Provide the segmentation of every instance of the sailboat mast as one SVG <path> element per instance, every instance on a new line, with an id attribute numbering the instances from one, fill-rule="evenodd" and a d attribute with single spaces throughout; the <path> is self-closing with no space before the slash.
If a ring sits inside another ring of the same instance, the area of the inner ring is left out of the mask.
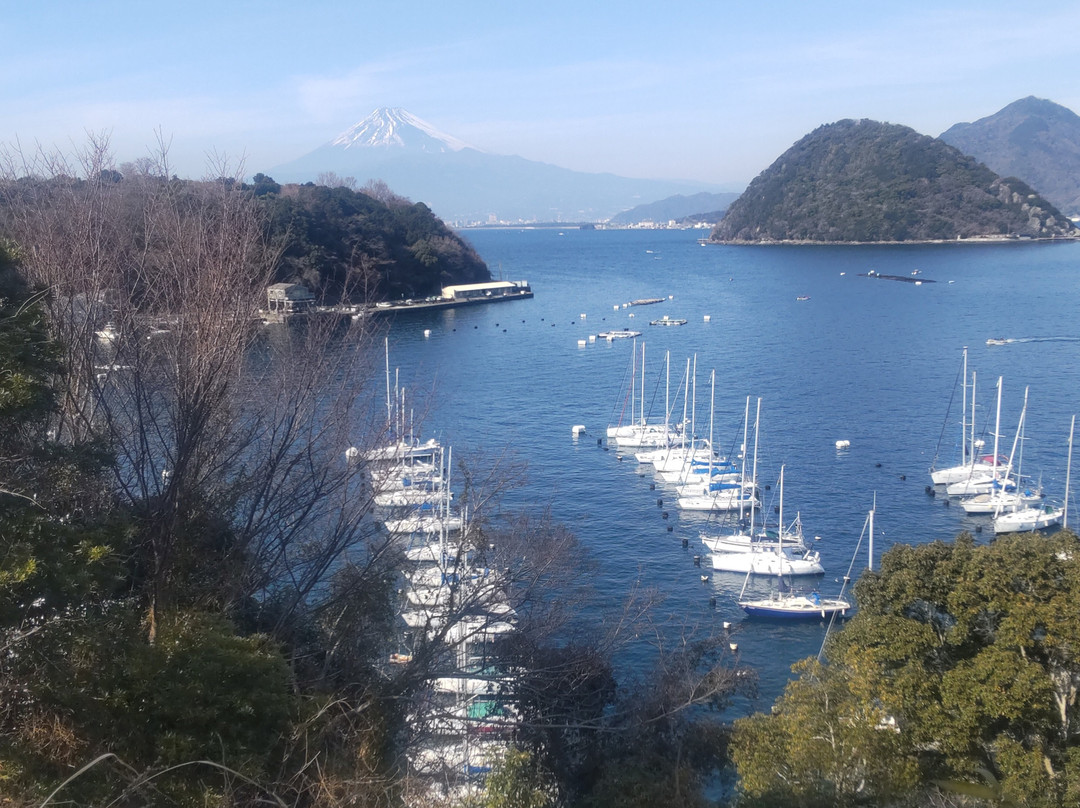
<path id="1" fill-rule="evenodd" d="M 692 393 L 691 420 L 691 428 L 692 434 L 696 435 L 696 371 L 697 355 L 695 354 L 693 358 Z"/>
<path id="2" fill-rule="evenodd" d="M 784 518 L 783 512 L 784 492 L 784 471 L 785 467 L 783 464 L 780 469 L 779 488 L 779 496 L 780 500 L 779 509 L 778 554 L 778 575 L 783 576 L 783 563 L 784 559 L 783 554 Z"/>
<path id="3" fill-rule="evenodd" d="M 389 428 L 393 428 L 393 416 L 391 398 L 390 371 L 388 344 L 388 336 L 384 340 L 385 362 L 386 388 L 387 422 Z"/>
<path id="4" fill-rule="evenodd" d="M 1069 493 L 1073 440 L 1076 415 L 1073 415 L 1071 420 L 1068 450 L 1067 471 L 1065 489 L 1065 500 L 1064 505 L 1062 527 L 1067 529 L 1067 521 L 1069 497 Z"/>
<path id="5" fill-rule="evenodd" d="M 972 466 L 974 466 L 975 460 L 975 423 L 976 405 L 975 401 L 976 379 L 976 372 L 972 370 L 972 378 L 971 387 L 972 391 L 971 402 L 971 420 L 970 427 L 971 431 L 970 444 L 972 456 L 971 461 Z"/>
<path id="6" fill-rule="evenodd" d="M 739 499 L 739 519 L 740 523 L 744 517 L 744 499 L 745 483 L 746 461 L 748 437 L 748 423 L 750 396 L 747 395 L 744 414 L 744 432 L 741 450 L 741 461 Z"/>
<path id="7" fill-rule="evenodd" d="M 643 341 L 641 349 L 641 364 L 640 391 L 641 395 L 640 416 L 640 422 L 643 427 L 646 423 L 645 408 L 645 387 L 644 380 L 645 358 L 645 344 Z"/>
<path id="8" fill-rule="evenodd" d="M 1001 401 L 1002 389 L 1002 379 L 1004 378 L 999 376 L 997 387 L 998 391 L 997 398 L 995 427 L 994 438 L 994 454 L 992 468 L 992 476 L 995 481 L 997 480 L 998 454 L 999 450 L 1000 424 Z"/>
<path id="9" fill-rule="evenodd" d="M 967 400 L 966 396 L 967 386 L 967 363 L 968 349 L 966 345 L 963 350 L 963 370 L 961 422 L 962 442 L 962 465 L 968 462 L 967 426 L 965 422 L 967 407 Z"/>
<path id="10" fill-rule="evenodd" d="M 873 505 L 869 514 L 869 523 L 868 570 L 873 571 L 874 553 L 874 517 L 876 509 L 876 491 L 873 500 Z"/>
<path id="11" fill-rule="evenodd" d="M 715 368 L 711 373 L 710 415 L 709 443 L 711 448 L 713 442 L 713 419 L 715 395 Z M 706 491 L 707 495 L 712 494 L 713 458 L 713 454 L 710 448 L 709 457 L 709 472 L 707 480 Z"/>
<path id="12" fill-rule="evenodd" d="M 687 423 L 687 413 L 689 389 L 690 369 L 690 358 L 687 358 L 686 373 L 684 381 L 684 394 L 683 398 L 684 402 L 682 423 L 681 426 L 684 431 L 684 436 Z M 695 436 L 691 428 L 691 455 L 693 451 Z M 685 447 L 685 439 L 684 444 Z"/>
<path id="13" fill-rule="evenodd" d="M 1009 458 L 1000 486 L 996 493 L 995 517 L 1000 514 L 1005 499 L 1006 485 L 1012 473 L 1014 457 L 1018 457 L 1017 452 L 1018 443 L 1020 444 L 1022 453 L 1021 435 L 1023 434 L 1029 388 L 1025 387 L 1024 401 Z M 1017 487 L 1019 491 L 1019 468 L 1017 474 Z"/>
<path id="14" fill-rule="evenodd" d="M 755 439 L 753 459 L 753 463 L 752 484 L 753 488 L 751 501 L 750 534 L 752 538 L 755 519 L 755 511 L 757 502 L 756 497 L 757 465 L 758 453 L 758 441 L 760 418 L 761 400 L 760 396 L 757 400 L 757 409 L 755 423 Z"/>
<path id="15" fill-rule="evenodd" d="M 670 351 L 665 351 L 666 378 L 665 387 L 665 404 L 664 439 L 666 444 L 670 438 L 669 424 L 670 416 L 669 408 L 670 404 Z"/>

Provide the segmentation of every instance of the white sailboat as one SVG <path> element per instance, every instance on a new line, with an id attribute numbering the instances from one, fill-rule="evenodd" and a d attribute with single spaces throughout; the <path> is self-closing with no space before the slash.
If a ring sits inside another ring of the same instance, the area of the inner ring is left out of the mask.
<path id="1" fill-rule="evenodd" d="M 1017 508 L 997 514 L 994 519 L 994 534 L 1025 532 L 1032 532 L 1066 524 L 1071 472 L 1071 463 L 1075 421 L 1075 415 L 1071 419 L 1069 438 L 1064 501 L 1062 507 L 1055 507 L 1049 504 L 1038 507 L 1033 506 Z"/>
<path id="2" fill-rule="evenodd" d="M 723 466 L 715 464 L 711 455 L 708 464 L 701 469 L 704 481 L 701 485 L 680 490 L 676 503 L 680 510 L 701 511 L 728 511 L 741 510 L 756 501 L 756 493 L 751 485 L 749 489 L 743 481 L 734 479 L 739 472 L 731 463 Z M 709 444 L 713 444 L 715 392 L 715 369 L 711 374 Z M 713 476 L 714 468 L 720 468 L 722 477 Z"/>
<path id="3" fill-rule="evenodd" d="M 738 602 L 739 606 L 751 617 L 779 619 L 820 619 L 838 616 L 844 617 L 854 604 L 844 594 L 847 585 L 850 581 L 855 561 L 862 543 L 861 535 L 847 573 L 844 579 L 840 592 L 836 597 L 824 597 L 817 591 L 803 593 L 793 592 L 782 577 L 778 578 L 779 590 L 766 598 L 750 599 L 744 598 L 748 576 Z M 873 522 L 876 505 L 870 510 L 864 525 L 864 535 L 868 534 L 868 569 L 873 570 Z"/>
<path id="4" fill-rule="evenodd" d="M 784 496 L 784 468 L 782 465 L 779 480 L 779 525 L 777 533 L 772 537 L 762 531 L 766 537 L 764 542 L 751 531 L 748 542 L 735 551 L 717 551 L 712 553 L 711 560 L 713 569 L 719 571 L 778 576 L 795 576 L 818 575 L 825 573 L 818 552 L 806 548 L 800 519 L 798 513 L 790 526 L 785 525 L 783 508 Z"/>
<path id="5" fill-rule="evenodd" d="M 635 401 L 635 384 L 637 379 L 636 364 L 636 345 L 635 347 L 631 379 L 631 392 L 630 396 L 631 410 L 630 423 L 607 427 L 606 436 L 614 441 L 621 448 L 651 448 L 665 447 L 682 439 L 682 426 L 670 424 L 665 402 L 665 421 L 661 423 L 648 423 L 645 413 L 645 387 L 644 383 L 645 347 L 644 342 L 641 347 L 641 392 L 640 411 L 637 418 L 634 411 Z"/>
<path id="6" fill-rule="evenodd" d="M 1041 491 L 1018 485 L 1014 491 L 1006 490 L 1006 484 L 1010 478 L 1012 466 L 1023 431 L 1029 391 L 1025 388 L 1024 401 L 1013 445 L 1004 473 L 1000 477 L 1001 485 L 987 493 L 983 493 L 961 501 L 961 506 L 967 514 L 995 514 L 1003 510 L 1009 510 L 1026 507 L 1042 499 Z M 998 389 L 998 400 L 995 431 L 994 478 L 998 479 L 997 466 L 998 439 L 1000 432 L 1001 379 L 999 376 Z"/>
<path id="7" fill-rule="evenodd" d="M 967 409 L 967 347 L 963 348 L 962 375 L 961 440 L 961 461 L 958 465 L 941 469 L 931 468 L 931 477 L 934 485 L 945 485 L 961 482 L 969 479 L 974 475 L 984 474 L 991 470 L 991 463 L 986 457 L 979 457 L 975 454 L 980 442 L 975 440 L 975 401 L 976 375 L 974 370 L 971 375 L 971 417 L 970 424 L 965 421 Z M 968 426 L 971 430 L 969 439 Z"/>

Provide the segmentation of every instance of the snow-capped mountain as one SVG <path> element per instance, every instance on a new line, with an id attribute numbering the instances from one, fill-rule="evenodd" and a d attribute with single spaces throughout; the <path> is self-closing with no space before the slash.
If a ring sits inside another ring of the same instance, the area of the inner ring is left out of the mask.
<path id="1" fill-rule="evenodd" d="M 439 130 L 425 121 L 400 108 L 379 108 L 366 118 L 332 140 L 329 145 L 348 149 L 362 147 L 398 147 L 436 153 L 455 151 L 474 147 Z"/>
<path id="2" fill-rule="evenodd" d="M 612 175 L 578 172 L 518 157 L 490 154 L 471 146 L 402 109 L 382 108 L 315 150 L 295 160 L 269 169 L 266 173 L 280 183 L 316 181 L 321 173 L 332 172 L 341 177 L 353 177 L 362 186 L 370 180 L 383 180 L 395 193 L 426 204 L 439 216 L 449 223 L 471 223 L 493 221 L 604 221 L 623 210 L 678 194 L 722 190 L 706 183 L 632 179 Z"/>

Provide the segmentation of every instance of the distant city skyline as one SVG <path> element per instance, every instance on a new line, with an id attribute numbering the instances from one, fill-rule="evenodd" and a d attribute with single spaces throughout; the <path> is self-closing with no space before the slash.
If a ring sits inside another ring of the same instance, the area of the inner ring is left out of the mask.
<path id="1" fill-rule="evenodd" d="M 881 8 L 855 2 L 728 4 L 693 1 L 667 9 L 637 1 L 602 7 L 556 0 L 539 7 L 482 3 L 355 4 L 336 1 L 144 4 L 115 0 L 103 3 L 53 2 L 12 6 L 0 20 L 5 46 L 0 56 L 0 143 L 32 152 L 39 147 L 70 153 L 86 143 L 88 133 L 106 133 L 118 163 L 146 156 L 163 136 L 176 174 L 195 178 L 206 175 L 213 159 L 224 158 L 250 176 L 313 151 L 382 106 L 400 107 L 484 151 L 519 156 L 575 170 L 642 178 L 693 180 L 741 188 L 805 133 L 841 118 L 866 118 L 902 124 L 934 137 L 957 122 L 978 120 L 1029 94 L 1080 111 L 1077 30 L 1080 6 L 1026 6 L 1002 2 L 916 2 Z"/>

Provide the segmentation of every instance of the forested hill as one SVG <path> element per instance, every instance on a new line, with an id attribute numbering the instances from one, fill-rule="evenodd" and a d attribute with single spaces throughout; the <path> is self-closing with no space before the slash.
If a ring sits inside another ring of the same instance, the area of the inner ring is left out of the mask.
<path id="1" fill-rule="evenodd" d="M 423 203 L 413 203 L 396 195 L 380 183 L 359 192 L 346 187 L 328 187 L 311 184 L 282 186 L 262 174 L 256 176 L 252 187 L 267 214 L 271 236 L 283 250 L 276 280 L 303 283 L 329 302 L 344 299 L 359 302 L 368 300 L 413 298 L 439 294 L 444 285 L 488 281 L 492 276 L 475 250 L 450 229 Z"/>
<path id="2" fill-rule="evenodd" d="M 1003 179 L 983 165 L 940 140 L 917 133 L 909 127 L 866 120 L 847 120 L 821 126 L 800 140 L 757 177 L 731 206 L 710 237 L 712 241 L 742 243 L 779 242 L 904 242 L 1016 236 L 1042 238 L 1077 237 L 1077 228 L 1054 207 L 1018 178 Z"/>

